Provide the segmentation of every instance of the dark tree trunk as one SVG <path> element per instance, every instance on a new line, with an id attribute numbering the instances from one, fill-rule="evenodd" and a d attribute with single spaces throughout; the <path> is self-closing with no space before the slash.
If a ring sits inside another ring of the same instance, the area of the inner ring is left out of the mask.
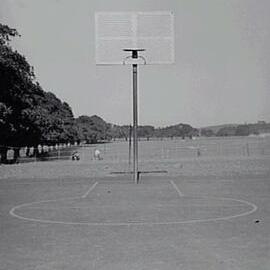
<path id="1" fill-rule="evenodd" d="M 7 163 L 7 153 L 8 149 L 5 147 L 0 147 L 0 154 L 1 156 L 0 163 Z"/>
<path id="2" fill-rule="evenodd" d="M 14 162 L 18 162 L 18 158 L 20 157 L 20 148 L 15 148 L 14 151 Z"/>

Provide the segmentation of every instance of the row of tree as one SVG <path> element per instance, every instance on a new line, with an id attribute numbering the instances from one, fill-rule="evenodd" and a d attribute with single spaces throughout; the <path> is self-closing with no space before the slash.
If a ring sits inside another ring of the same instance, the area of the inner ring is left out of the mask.
<path id="1" fill-rule="evenodd" d="M 104 141 L 108 141 L 113 140 L 117 138 L 128 140 L 133 134 L 132 127 L 129 125 L 116 125 L 107 123 L 101 118 L 95 115 L 90 117 L 88 116 L 80 116 L 79 118 L 75 119 L 76 125 L 78 128 L 80 141 L 83 141 L 87 143 L 94 143 Z M 137 132 L 137 136 L 140 138 L 145 138 L 149 140 L 150 138 L 177 137 L 181 137 L 181 138 L 198 136 L 199 131 L 187 124 L 179 124 L 161 128 L 157 128 L 149 125 L 139 126 Z"/>
<path id="2" fill-rule="evenodd" d="M 177 137 L 181 137 L 181 138 L 198 136 L 199 132 L 198 130 L 194 128 L 187 124 L 176 124 L 178 125 L 174 125 L 162 128 L 156 128 L 153 126 L 147 125 L 143 126 L 139 126 L 137 132 L 139 138 L 145 138 L 148 140 L 151 138 L 158 138 L 171 137 L 169 138 Z M 109 128 L 109 133 L 111 138 L 123 138 L 127 140 L 132 134 L 132 131 L 130 126 L 117 126 L 113 125 L 110 130 Z"/>
<path id="3" fill-rule="evenodd" d="M 227 125 L 221 126 L 219 128 L 215 127 L 209 128 L 205 128 L 201 130 L 201 136 L 209 136 L 207 137 L 214 136 L 223 136 L 221 137 L 228 136 L 242 136 L 257 135 L 263 133 L 270 133 L 270 124 L 263 121 L 259 121 L 258 123 L 252 124 Z"/>
<path id="4" fill-rule="evenodd" d="M 15 160 L 19 153 L 20 147 L 25 146 L 36 146 L 40 144 L 52 145 L 56 143 L 62 143 L 73 142 L 79 139 L 79 135 L 75 120 L 70 106 L 56 97 L 53 93 L 44 91 L 40 85 L 36 80 L 33 68 L 27 61 L 25 57 L 19 53 L 10 46 L 11 39 L 19 35 L 17 31 L 11 28 L 6 25 L 0 24 L 0 119 L 0 145 L 1 163 L 6 161 L 7 150 L 10 146 L 14 147 L 15 153 Z"/>

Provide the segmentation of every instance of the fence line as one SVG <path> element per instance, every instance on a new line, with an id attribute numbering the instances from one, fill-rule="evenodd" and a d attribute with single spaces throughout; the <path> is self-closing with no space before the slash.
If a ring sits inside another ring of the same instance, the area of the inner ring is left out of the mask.
<path id="1" fill-rule="evenodd" d="M 261 156 L 265 156 L 270 155 L 270 138 L 266 140 L 253 140 L 248 141 L 244 139 L 218 140 L 214 141 L 201 139 L 182 141 L 184 140 L 144 141 L 139 141 L 139 159 L 141 162 L 146 161 L 162 161 L 179 160 L 187 158 L 198 159 L 206 157 L 214 158 L 217 157 L 229 157 L 236 156 L 240 157 Z M 128 142 L 124 141 L 116 142 L 92 145 L 83 145 L 57 144 L 54 146 L 40 145 L 36 148 L 32 147 L 21 147 L 19 162 L 53 160 L 71 159 L 76 151 L 79 157 L 79 160 L 88 161 L 90 162 L 94 160 L 94 152 L 97 147 L 101 153 L 101 159 L 106 161 L 118 163 L 128 163 L 129 159 L 129 151 Z M 0 147 L 6 147 L 9 149 L 8 158 L 11 161 L 14 155 L 14 150 L 20 148 L 18 147 L 6 146 L 0 145 Z"/>

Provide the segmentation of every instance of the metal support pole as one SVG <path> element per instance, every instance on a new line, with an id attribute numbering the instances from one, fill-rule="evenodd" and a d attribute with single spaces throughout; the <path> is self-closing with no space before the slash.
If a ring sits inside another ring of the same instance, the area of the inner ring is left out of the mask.
<path id="1" fill-rule="evenodd" d="M 137 68 L 137 64 L 133 64 L 133 162 L 134 182 L 137 183 L 138 183 L 138 140 L 137 136 L 138 118 L 138 113 L 137 94 L 137 79 L 138 75 Z"/>
<path id="2" fill-rule="evenodd" d="M 138 96 L 137 92 L 138 84 L 138 66 L 137 62 L 132 64 L 133 82 L 133 175 L 134 183 L 138 184 L 139 180 L 138 161 L 138 139 L 137 135 L 138 123 Z M 138 52 L 141 52 L 145 50 L 143 49 L 124 49 L 124 51 L 133 53 L 132 54 L 132 55 L 126 58 L 123 63 L 125 64 L 126 60 L 129 59 L 137 60 L 139 59 L 143 60 L 144 64 L 146 64 L 146 61 L 144 57 L 138 55 Z"/>
<path id="3" fill-rule="evenodd" d="M 129 166 L 129 171 L 131 171 L 131 154 L 132 144 L 131 146 L 132 142 L 131 140 L 132 134 L 132 127 L 130 124 L 129 129 L 129 153 L 128 151 L 129 157 L 129 164 L 128 162 Z"/>

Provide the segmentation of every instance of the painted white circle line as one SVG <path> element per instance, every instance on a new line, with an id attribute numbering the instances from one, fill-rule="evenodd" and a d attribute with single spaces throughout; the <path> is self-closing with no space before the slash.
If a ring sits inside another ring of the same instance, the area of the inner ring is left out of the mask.
<path id="1" fill-rule="evenodd" d="M 32 219 L 28 219 L 18 215 L 14 213 L 16 209 L 18 209 L 24 207 L 30 206 L 35 204 L 39 204 L 51 202 L 65 201 L 68 200 L 83 199 L 87 197 L 91 191 L 93 191 L 96 186 L 97 186 L 98 182 L 96 182 L 92 185 L 91 185 L 87 192 L 85 193 L 81 196 L 68 197 L 55 199 L 50 200 L 46 200 L 34 202 L 26 203 L 18 205 L 12 208 L 9 212 L 9 214 L 15 217 L 26 220 L 32 221 Z"/>
<path id="2" fill-rule="evenodd" d="M 90 192 L 94 190 L 98 183 L 99 182 L 96 182 L 91 186 L 90 187 L 85 194 L 80 197 L 82 198 L 86 198 L 89 194 Z"/>
<path id="3" fill-rule="evenodd" d="M 251 207 L 253 209 L 238 214 L 220 217 L 212 218 L 199 219 L 183 220 L 163 222 L 145 222 L 141 221 L 119 222 L 72 222 L 58 221 L 42 219 L 32 218 L 22 216 L 16 213 L 16 210 L 25 207 L 35 204 L 37 204 L 49 202 L 53 202 L 63 200 L 78 199 L 82 199 L 82 197 L 71 197 L 65 199 L 51 200 L 35 202 L 27 203 L 15 206 L 9 211 L 10 215 L 19 219 L 27 221 L 50 224 L 75 225 L 101 226 L 126 226 L 143 225 L 147 226 L 158 225 L 166 225 L 185 224 L 200 223 L 205 222 L 209 222 L 226 221 L 231 219 L 236 218 L 247 216 L 255 212 L 259 208 L 255 204 L 241 199 L 226 198 L 222 197 L 198 197 L 196 198 L 219 199 L 233 201 L 242 203 Z"/>
<path id="4" fill-rule="evenodd" d="M 178 193 L 179 197 L 183 197 L 184 195 L 181 191 L 179 187 L 177 186 L 173 180 L 170 181 L 170 182 L 172 186 L 173 186 L 177 193 Z"/>

